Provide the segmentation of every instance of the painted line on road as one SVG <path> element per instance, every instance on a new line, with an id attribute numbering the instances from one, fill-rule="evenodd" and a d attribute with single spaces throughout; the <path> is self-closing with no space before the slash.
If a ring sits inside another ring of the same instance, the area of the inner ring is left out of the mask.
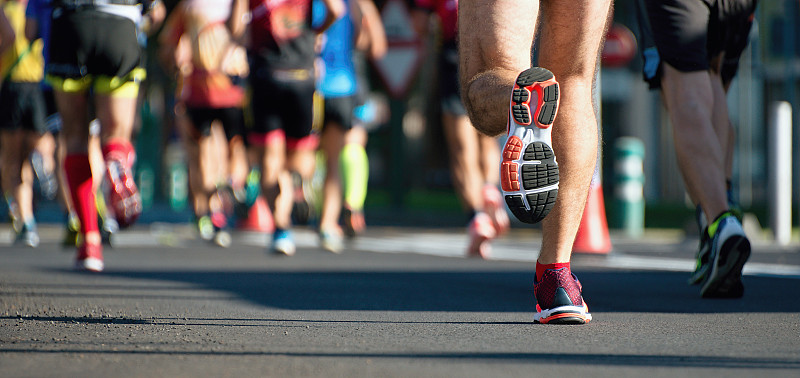
<path id="1" fill-rule="evenodd" d="M 464 257 L 468 239 L 465 235 L 443 234 L 423 234 L 412 237 L 402 236 L 386 238 L 376 238 L 362 237 L 357 240 L 354 246 L 356 250 L 386 253 L 415 253 L 445 257 Z M 619 253 L 612 253 L 605 258 L 591 261 L 589 265 L 607 268 L 685 272 L 693 272 L 696 260 L 691 259 L 675 259 L 626 255 Z M 508 242 L 499 241 L 494 244 L 490 260 L 509 261 L 534 262 L 538 255 L 538 245 L 534 243 L 513 244 Z M 743 268 L 743 274 L 753 276 L 765 276 L 800 279 L 800 266 L 750 262 Z"/>

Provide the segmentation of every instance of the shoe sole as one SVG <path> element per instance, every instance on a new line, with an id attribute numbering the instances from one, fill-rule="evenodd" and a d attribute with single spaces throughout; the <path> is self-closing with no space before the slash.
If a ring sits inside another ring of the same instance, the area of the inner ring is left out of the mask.
<path id="1" fill-rule="evenodd" d="M 551 133 L 558 107 L 559 95 L 559 86 L 550 70 L 534 66 L 518 75 L 511 97 L 508 133 L 508 139 L 503 149 L 501 168 L 501 185 L 506 204 L 517 219 L 526 223 L 537 223 L 544 219 L 554 206 L 558 194 L 559 172 L 552 146 Z"/>
<path id="2" fill-rule="evenodd" d="M 726 240 L 713 262 L 708 278 L 701 288 L 701 296 L 704 298 L 738 298 L 743 297 L 744 287 L 741 281 L 741 273 L 744 265 L 750 256 L 751 248 L 749 241 L 746 237 L 739 235 L 735 235 Z"/>
<path id="3" fill-rule="evenodd" d="M 227 248 L 231 246 L 232 242 L 232 237 L 230 233 L 226 231 L 222 230 L 217 232 L 214 236 L 213 240 L 215 245 L 223 248 Z"/>
<path id="4" fill-rule="evenodd" d="M 104 265 L 103 261 L 97 258 L 91 257 L 75 261 L 75 270 L 80 271 L 93 272 L 98 273 L 104 271 Z"/>
<path id="5" fill-rule="evenodd" d="M 346 208 L 343 211 L 343 215 L 344 225 L 343 230 L 346 237 L 351 239 L 356 237 L 364 232 L 365 228 L 365 223 L 364 219 L 363 214 L 357 214 L 350 210 Z"/>
<path id="6" fill-rule="evenodd" d="M 296 252 L 296 246 L 285 243 L 272 244 L 271 250 L 272 254 L 280 256 L 293 256 Z"/>
<path id="7" fill-rule="evenodd" d="M 575 306 L 562 306 L 547 310 L 538 311 L 534 316 L 534 323 L 541 324 L 561 324 L 570 325 L 585 324 L 591 321 L 592 317 L 590 313 L 588 313 L 588 308 L 585 304 L 583 307 Z"/>

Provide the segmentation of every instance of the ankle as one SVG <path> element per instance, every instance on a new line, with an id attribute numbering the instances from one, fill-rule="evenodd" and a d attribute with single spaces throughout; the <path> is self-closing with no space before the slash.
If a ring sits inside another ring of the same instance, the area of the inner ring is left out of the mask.
<path id="1" fill-rule="evenodd" d="M 560 263 L 543 264 L 537 261 L 536 266 L 536 281 L 538 282 L 541 280 L 542 276 L 546 270 L 554 269 L 553 270 L 564 268 L 570 269 L 570 262 Z"/>

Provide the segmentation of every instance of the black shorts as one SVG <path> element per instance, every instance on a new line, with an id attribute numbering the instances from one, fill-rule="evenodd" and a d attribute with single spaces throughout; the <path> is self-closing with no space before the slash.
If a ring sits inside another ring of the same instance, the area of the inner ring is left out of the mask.
<path id="1" fill-rule="evenodd" d="M 83 92 L 92 87 L 98 93 L 104 94 L 136 97 L 139 82 L 143 79 L 144 70 L 139 68 L 141 57 L 141 49 L 137 39 L 137 31 L 134 22 L 127 18 L 102 12 L 92 9 L 54 12 L 49 46 L 50 52 L 50 62 L 47 68 L 48 80 L 55 89 L 64 92 Z"/>
<path id="2" fill-rule="evenodd" d="M 640 15 L 641 34 L 640 39 L 644 60 L 644 75 L 651 88 L 660 88 L 662 60 L 682 72 L 704 71 L 709 69 L 711 60 L 724 51 L 725 57 L 722 67 L 721 76 L 726 84 L 732 80 L 738 68 L 739 59 L 747 44 L 756 6 L 758 0 L 643 0 L 645 5 Z"/>
<path id="3" fill-rule="evenodd" d="M 16 130 L 20 129 L 34 131 L 42 135 L 47 131 L 45 120 L 46 106 L 40 83 L 16 82 L 5 81 L 0 88 L 0 129 L 5 130 Z"/>
<path id="4" fill-rule="evenodd" d="M 206 136 L 210 135 L 212 123 L 217 120 L 222 124 L 226 137 L 229 141 L 238 136 L 242 136 L 243 132 L 243 109 L 235 107 L 223 108 L 191 107 L 187 105 L 186 112 L 188 117 L 197 133 Z"/>
<path id="5" fill-rule="evenodd" d="M 443 113 L 459 116 L 464 116 L 467 114 L 461 98 L 459 78 L 458 75 L 458 68 L 459 60 L 457 46 L 453 43 L 446 43 L 443 47 L 440 55 L 439 74 L 441 107 Z"/>
<path id="6" fill-rule="evenodd" d="M 253 118 L 252 127 L 248 132 L 258 134 L 265 134 L 277 130 L 283 130 L 287 138 L 300 139 L 311 135 L 313 122 L 313 108 L 315 88 L 315 82 L 312 70 L 308 69 L 286 70 L 273 70 L 256 64 L 252 66 L 250 78 L 252 96 L 250 104 Z"/>
<path id="7" fill-rule="evenodd" d="M 325 128 L 330 123 L 336 123 L 345 131 L 349 130 L 353 127 L 354 111 L 356 104 L 356 96 L 347 96 L 327 98 L 324 99 L 324 122 Z"/>

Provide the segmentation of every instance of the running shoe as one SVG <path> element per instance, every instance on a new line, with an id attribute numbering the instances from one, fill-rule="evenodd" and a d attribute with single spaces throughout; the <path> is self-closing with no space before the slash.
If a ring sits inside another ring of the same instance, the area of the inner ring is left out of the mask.
<path id="1" fill-rule="evenodd" d="M 533 67 L 519 74 L 513 89 L 510 104 L 508 130 L 508 139 L 502 151 L 501 176 L 501 185 L 506 203 L 513 214 L 521 221 L 527 223 L 537 223 L 544 219 L 554 206 L 558 192 L 559 172 L 555 156 L 552 149 L 551 133 L 559 102 L 559 86 L 550 70 L 538 67 Z"/>
<path id="2" fill-rule="evenodd" d="M 691 285 L 699 284 L 704 281 L 707 276 L 711 263 L 711 251 L 710 238 L 708 235 L 708 230 L 707 227 L 701 231 L 700 236 L 699 248 L 696 257 L 695 270 L 687 281 Z"/>
<path id="3" fill-rule="evenodd" d="M 315 208 L 312 199 L 312 190 L 308 180 L 304 180 L 298 172 L 291 172 L 294 190 L 293 201 L 293 206 L 291 215 L 294 224 L 303 225 L 308 225 L 313 217 L 313 213 Z"/>
<path id="4" fill-rule="evenodd" d="M 467 256 L 470 257 L 486 259 L 490 257 L 491 253 L 491 249 L 490 240 L 496 237 L 497 233 L 490 216 L 483 212 L 477 212 L 468 225 L 468 233 L 470 238 L 470 242 L 467 249 Z"/>
<path id="5" fill-rule="evenodd" d="M 336 254 L 341 253 L 344 247 L 343 237 L 340 230 L 319 230 L 319 238 L 320 246 L 325 250 Z"/>
<path id="6" fill-rule="evenodd" d="M 259 169 L 253 167 L 248 174 L 245 184 L 245 205 L 249 208 L 254 205 L 257 199 L 260 194 L 261 186 L 261 173 Z"/>
<path id="7" fill-rule="evenodd" d="M 233 216 L 238 220 L 247 219 L 249 215 L 249 211 L 252 204 L 248 205 L 247 200 L 247 193 L 245 187 L 237 188 L 229 185 L 224 188 L 230 192 L 229 195 L 231 199 Z"/>
<path id="8" fill-rule="evenodd" d="M 226 248 L 230 246 L 233 239 L 227 229 L 228 227 L 228 223 L 227 218 L 223 212 L 216 211 L 211 213 L 210 219 L 213 226 L 213 240 L 215 244 L 221 247 Z"/>
<path id="9" fill-rule="evenodd" d="M 344 234 L 349 238 L 354 238 L 359 235 L 363 233 L 366 227 L 363 211 L 355 210 L 345 207 L 343 211 Z"/>
<path id="10" fill-rule="evenodd" d="M 98 245 L 84 243 L 78 247 L 78 251 L 75 264 L 75 269 L 77 270 L 95 272 L 100 272 L 104 270 L 104 265 L 102 251 L 102 245 Z"/>
<path id="11" fill-rule="evenodd" d="M 232 237 L 229 231 L 225 229 L 215 231 L 214 238 L 214 243 L 218 246 L 223 248 L 227 248 L 231 246 L 232 242 Z"/>
<path id="12" fill-rule="evenodd" d="M 64 236 L 62 240 L 62 247 L 75 247 L 79 244 L 79 240 L 80 222 L 77 216 L 73 214 L 69 214 L 65 223 Z"/>
<path id="13" fill-rule="evenodd" d="M 142 202 L 132 174 L 131 169 L 118 159 L 109 159 L 107 162 L 107 173 L 106 177 L 108 186 L 106 191 L 108 203 L 113 214 L 120 228 L 125 228 L 133 224 L 142 212 Z"/>
<path id="14" fill-rule="evenodd" d="M 39 184 L 39 188 L 42 196 L 48 200 L 53 200 L 57 196 L 58 190 L 58 182 L 54 170 L 50 170 L 46 169 L 43 156 L 39 151 L 35 150 L 30 154 L 31 165 L 36 178 Z"/>
<path id="15" fill-rule="evenodd" d="M 31 222 L 25 222 L 15 236 L 14 245 L 21 245 L 34 248 L 38 246 L 40 242 L 40 239 L 35 222 L 29 221 Z"/>
<path id="16" fill-rule="evenodd" d="M 708 274 L 701 288 L 701 296 L 705 298 L 738 298 L 743 296 L 744 288 L 741 279 L 743 266 L 751 254 L 751 245 L 742 228 L 741 224 L 732 212 L 726 212 L 709 226 L 711 237 L 711 262 Z"/>
<path id="17" fill-rule="evenodd" d="M 213 240 L 214 234 L 214 226 L 209 215 L 204 215 L 198 219 L 196 223 L 198 234 L 202 240 L 209 241 Z"/>
<path id="18" fill-rule="evenodd" d="M 291 256 L 295 254 L 296 248 L 291 231 L 282 229 L 276 229 L 273 233 L 272 245 L 271 245 L 270 249 L 272 253 L 280 255 Z"/>
<path id="19" fill-rule="evenodd" d="M 483 189 L 484 212 L 490 217 L 497 235 L 501 235 L 508 231 L 510 227 L 510 221 L 504 206 L 502 204 L 502 195 L 495 185 L 486 184 Z"/>
<path id="20" fill-rule="evenodd" d="M 101 217 L 99 222 L 100 226 L 100 232 L 103 246 L 104 245 L 112 246 L 112 236 L 119 232 L 119 223 L 109 214 L 104 215 L 106 216 Z"/>
<path id="21" fill-rule="evenodd" d="M 588 307 L 581 296 L 582 287 L 576 276 L 567 268 L 549 269 L 543 273 L 541 281 L 534 283 L 534 295 L 537 301 L 536 308 L 537 313 L 533 316 L 535 323 L 550 324 L 584 324 L 592 320 L 592 316 L 588 311 Z"/>

